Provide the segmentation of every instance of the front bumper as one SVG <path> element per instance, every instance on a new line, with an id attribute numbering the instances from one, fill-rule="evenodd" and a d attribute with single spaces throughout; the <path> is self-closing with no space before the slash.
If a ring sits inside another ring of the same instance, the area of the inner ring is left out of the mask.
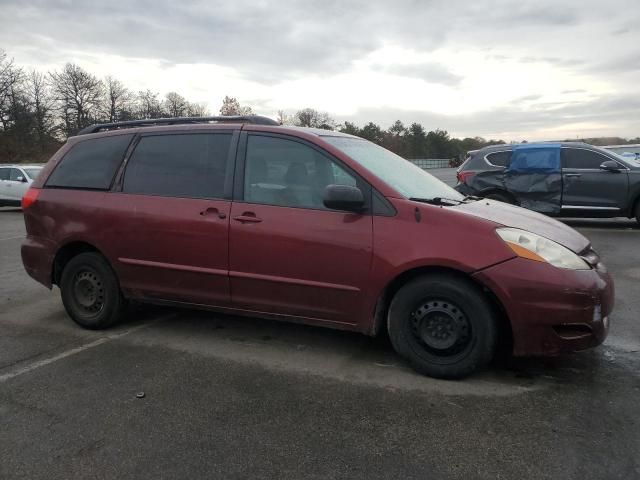
<path id="1" fill-rule="evenodd" d="M 601 344 L 607 336 L 610 322 L 609 317 L 614 305 L 614 287 L 612 278 L 600 262 L 594 269 L 580 271 L 556 268 L 548 264 L 520 258 L 515 258 L 476 273 L 474 277 L 493 291 L 502 304 L 510 321 L 513 335 L 513 354 L 517 356 L 540 355 L 557 355 L 562 353 L 583 350 Z"/>

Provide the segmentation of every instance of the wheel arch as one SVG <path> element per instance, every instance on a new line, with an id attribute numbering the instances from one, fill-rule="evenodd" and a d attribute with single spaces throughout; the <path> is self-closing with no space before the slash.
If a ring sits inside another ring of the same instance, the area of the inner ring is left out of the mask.
<path id="1" fill-rule="evenodd" d="M 64 268 L 70 260 L 79 254 L 83 253 L 92 252 L 99 254 L 106 258 L 102 252 L 96 246 L 84 241 L 73 241 L 64 245 L 57 250 L 52 266 L 51 278 L 53 284 L 59 285 L 60 279 Z"/>
<path id="2" fill-rule="evenodd" d="M 373 327 L 371 333 L 372 336 L 376 336 L 386 328 L 388 311 L 393 298 L 400 288 L 409 282 L 416 278 L 427 275 L 447 275 L 457 277 L 477 286 L 486 296 L 495 312 L 499 334 L 498 345 L 511 349 L 513 344 L 513 334 L 511 324 L 506 311 L 496 294 L 487 286 L 480 282 L 464 271 L 449 267 L 437 266 L 419 266 L 404 271 L 392 279 L 385 287 L 378 297 L 375 308 Z"/>

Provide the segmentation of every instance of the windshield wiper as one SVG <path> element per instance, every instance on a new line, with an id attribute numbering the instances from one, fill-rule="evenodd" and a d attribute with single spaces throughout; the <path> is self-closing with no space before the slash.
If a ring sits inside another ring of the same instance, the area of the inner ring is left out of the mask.
<path id="1" fill-rule="evenodd" d="M 451 199 L 443 197 L 424 198 L 414 197 L 410 197 L 409 200 L 418 202 L 431 204 L 436 205 L 458 205 L 464 203 L 463 201 L 459 200 Z"/>
<path id="2" fill-rule="evenodd" d="M 464 197 L 464 201 L 477 201 L 482 200 L 482 197 L 480 197 L 472 195 L 467 195 Z"/>

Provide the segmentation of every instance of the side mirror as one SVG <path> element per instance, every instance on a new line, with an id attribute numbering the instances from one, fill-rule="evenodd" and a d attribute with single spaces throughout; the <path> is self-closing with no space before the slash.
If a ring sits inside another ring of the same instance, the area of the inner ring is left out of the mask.
<path id="1" fill-rule="evenodd" d="M 361 213 L 364 208 L 364 199 L 362 191 L 358 187 L 343 185 L 337 185 L 333 184 L 326 187 L 324 193 L 323 202 L 326 207 L 330 209 Z"/>
<path id="2" fill-rule="evenodd" d="M 620 171 L 620 167 L 617 162 L 616 162 L 612 160 L 609 160 L 604 162 L 600 165 L 600 169 L 603 170 L 613 172 L 618 172 Z"/>
<path id="3" fill-rule="evenodd" d="M 26 182 L 27 182 L 26 178 L 23 176 L 17 176 L 16 179 L 16 181 L 25 183 Z"/>

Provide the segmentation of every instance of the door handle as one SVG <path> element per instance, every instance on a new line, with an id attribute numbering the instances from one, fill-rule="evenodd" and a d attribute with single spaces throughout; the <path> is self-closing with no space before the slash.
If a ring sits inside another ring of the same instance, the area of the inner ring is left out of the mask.
<path id="1" fill-rule="evenodd" d="M 566 173 L 565 176 L 568 177 L 579 177 L 582 175 L 578 173 Z"/>
<path id="2" fill-rule="evenodd" d="M 205 216 L 215 214 L 221 219 L 225 219 L 226 218 L 226 214 L 225 213 L 218 210 L 218 209 L 214 207 L 210 207 L 200 212 L 200 216 Z"/>
<path id="3" fill-rule="evenodd" d="M 241 215 L 235 216 L 232 218 L 236 221 L 243 223 L 258 223 L 262 222 L 262 219 L 257 217 L 254 212 L 245 212 Z"/>

